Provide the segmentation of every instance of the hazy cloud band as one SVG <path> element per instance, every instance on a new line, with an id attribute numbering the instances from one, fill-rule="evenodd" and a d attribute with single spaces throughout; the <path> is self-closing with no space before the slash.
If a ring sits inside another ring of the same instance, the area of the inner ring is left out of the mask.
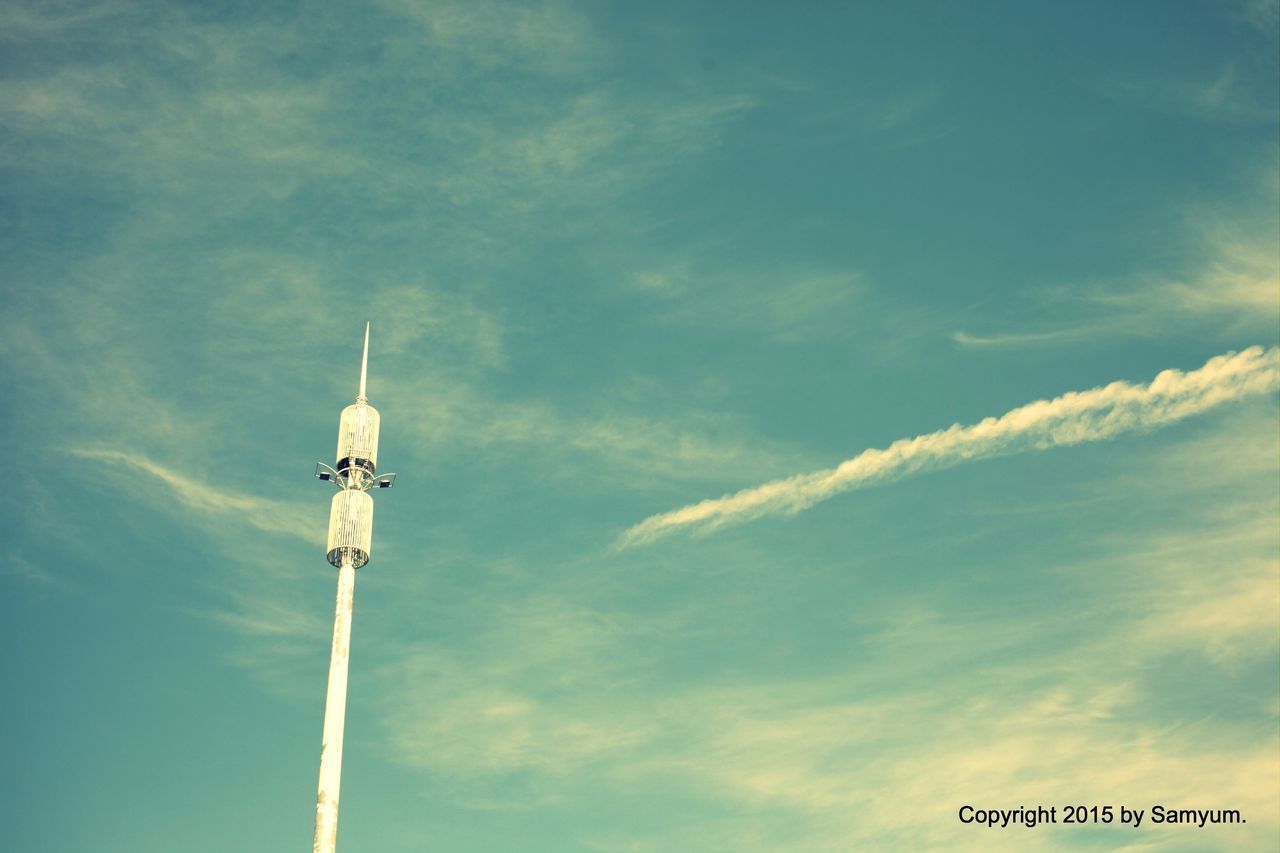
<path id="1" fill-rule="evenodd" d="M 1204 366 L 1194 371 L 1164 370 L 1147 386 L 1123 381 L 1028 404 L 971 425 L 955 424 L 943 430 L 893 442 L 887 449 L 869 449 L 833 468 L 797 475 L 655 515 L 628 529 L 618 541 L 621 547 L 645 544 L 686 528 L 703 533 L 769 514 L 794 514 L 839 493 L 971 460 L 1110 438 L 1121 433 L 1166 425 L 1228 402 L 1273 390 L 1280 384 L 1280 350 L 1254 346 L 1239 353 L 1230 352 L 1210 359 Z"/>

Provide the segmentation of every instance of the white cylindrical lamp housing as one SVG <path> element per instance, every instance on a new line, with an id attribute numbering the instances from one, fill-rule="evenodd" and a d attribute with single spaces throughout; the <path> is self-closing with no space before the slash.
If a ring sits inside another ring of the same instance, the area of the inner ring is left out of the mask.
<path id="1" fill-rule="evenodd" d="M 332 502 L 327 544 L 327 559 L 334 567 L 341 567 L 344 558 L 349 559 L 353 567 L 358 569 L 367 564 L 370 556 L 374 502 L 369 493 L 356 489 L 346 489 L 335 494 Z"/>
<path id="2" fill-rule="evenodd" d="M 339 473 L 347 473 L 350 468 L 360 468 L 366 470 L 371 476 L 375 474 L 379 438 L 380 416 L 376 409 L 364 402 L 358 402 L 345 408 L 341 414 L 335 467 Z"/>

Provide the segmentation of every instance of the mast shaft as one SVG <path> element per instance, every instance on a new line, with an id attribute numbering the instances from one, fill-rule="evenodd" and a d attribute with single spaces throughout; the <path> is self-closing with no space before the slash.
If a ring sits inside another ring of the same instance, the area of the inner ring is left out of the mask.
<path id="1" fill-rule="evenodd" d="M 361 401 L 366 400 L 366 382 L 370 323 L 366 322 L 366 327 L 362 359 L 359 392 L 356 400 Z"/>
<path id="2" fill-rule="evenodd" d="M 357 402 L 345 408 L 341 414 L 335 467 L 317 462 L 316 477 L 333 482 L 339 490 L 331 502 L 326 559 L 339 570 L 324 722 L 313 840 L 313 853 L 335 853 L 339 806 L 355 573 L 369 561 L 372 542 L 373 500 L 368 493 L 371 488 L 389 488 L 394 482 L 396 474 L 376 475 L 377 450 L 380 416 L 365 398 L 366 390 L 370 324 L 366 324 Z"/>
<path id="3" fill-rule="evenodd" d="M 349 558 L 344 560 L 339 570 L 333 636 L 324 721 L 313 846 L 313 853 L 331 853 L 335 852 L 340 788 L 351 627 L 353 605 L 355 570 Z"/>

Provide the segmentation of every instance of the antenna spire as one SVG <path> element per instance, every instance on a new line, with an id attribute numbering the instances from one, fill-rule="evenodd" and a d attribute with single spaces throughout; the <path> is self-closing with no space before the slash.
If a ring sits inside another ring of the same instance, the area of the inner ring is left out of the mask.
<path id="1" fill-rule="evenodd" d="M 359 391 L 357 401 L 362 402 L 366 401 L 366 385 L 368 354 L 370 324 L 367 320 L 366 325 L 360 377 Z"/>

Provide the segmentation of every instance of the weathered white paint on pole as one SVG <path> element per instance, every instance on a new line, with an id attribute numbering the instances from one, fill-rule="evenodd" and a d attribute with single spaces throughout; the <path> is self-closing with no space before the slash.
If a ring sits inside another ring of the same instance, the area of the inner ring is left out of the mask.
<path id="1" fill-rule="evenodd" d="M 313 847 L 313 853 L 334 853 L 336 844 L 349 657 L 351 624 L 353 608 L 355 570 L 349 559 L 344 559 L 339 570 L 333 636 L 324 721 Z"/>

